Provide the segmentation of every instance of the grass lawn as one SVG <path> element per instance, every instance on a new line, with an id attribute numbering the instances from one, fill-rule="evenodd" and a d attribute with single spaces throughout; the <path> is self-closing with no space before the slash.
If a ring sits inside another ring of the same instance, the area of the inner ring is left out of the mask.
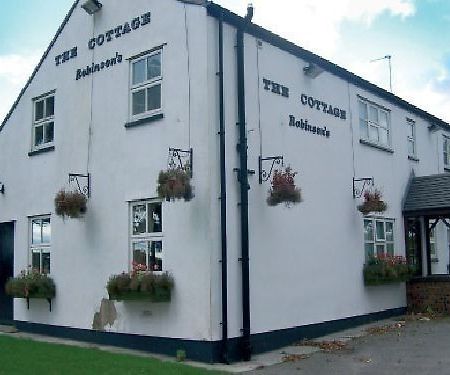
<path id="1" fill-rule="evenodd" d="M 189 367 L 179 363 L 165 362 L 154 359 L 106 352 L 96 349 L 91 349 L 37 342 L 29 340 L 15 338 L 0 335 L 0 374 L 14 375 L 19 374 L 62 374 L 66 375 L 75 374 L 129 374 L 196 375 L 212 375 L 220 373 Z"/>

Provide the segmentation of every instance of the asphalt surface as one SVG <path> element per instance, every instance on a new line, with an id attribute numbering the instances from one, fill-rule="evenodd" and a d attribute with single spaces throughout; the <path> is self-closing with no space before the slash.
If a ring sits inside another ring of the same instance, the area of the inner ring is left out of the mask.
<path id="1" fill-rule="evenodd" d="M 259 368 L 244 374 L 265 375 L 287 375 L 291 374 L 302 375 L 420 375 L 450 375 L 450 318 L 441 318 L 429 320 L 424 317 L 419 320 L 409 318 L 404 321 L 400 320 L 374 329 L 361 337 L 353 338 L 347 341 L 331 341 L 313 342 L 312 345 L 322 345 L 323 349 L 310 355 L 286 356 L 285 362 L 271 366 Z"/>

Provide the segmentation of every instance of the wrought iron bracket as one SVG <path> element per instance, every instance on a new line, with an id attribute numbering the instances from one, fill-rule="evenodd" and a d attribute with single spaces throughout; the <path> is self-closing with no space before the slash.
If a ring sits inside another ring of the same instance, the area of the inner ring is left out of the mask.
<path id="1" fill-rule="evenodd" d="M 258 160 L 259 170 L 259 184 L 261 184 L 266 181 L 268 181 L 272 174 L 274 170 L 275 165 L 279 165 L 283 166 L 284 164 L 284 157 L 282 156 L 275 156 L 262 158 L 264 157 L 260 156 L 259 156 Z M 262 163 L 267 162 L 271 163 L 270 165 L 270 169 L 266 169 Z"/>
<path id="2" fill-rule="evenodd" d="M 374 178 L 372 177 L 367 177 L 363 178 L 353 178 L 353 198 L 361 198 L 367 186 L 374 186 Z"/>
<path id="3" fill-rule="evenodd" d="M 193 175 L 193 149 L 191 148 L 188 150 L 184 150 L 176 148 L 169 148 L 168 167 L 170 169 L 174 169 L 179 168 L 183 170 L 190 175 L 191 179 Z"/>
<path id="4" fill-rule="evenodd" d="M 79 192 L 89 198 L 91 193 L 90 186 L 90 174 L 85 175 L 83 174 L 69 174 L 69 185 L 75 184 Z"/>

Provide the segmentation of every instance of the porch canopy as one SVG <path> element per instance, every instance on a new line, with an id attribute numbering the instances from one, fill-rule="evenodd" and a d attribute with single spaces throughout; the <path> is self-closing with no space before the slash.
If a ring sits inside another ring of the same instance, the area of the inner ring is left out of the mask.
<path id="1" fill-rule="evenodd" d="M 448 275 L 450 272 L 450 249 L 443 251 L 447 252 L 445 268 L 436 264 L 439 259 L 435 255 L 436 249 L 435 238 L 432 247 L 430 238 L 431 234 L 439 222 L 443 222 L 450 230 L 450 173 L 446 173 L 419 177 L 412 177 L 406 193 L 403 208 L 403 214 L 405 218 L 405 225 L 408 256 L 415 259 L 413 263 L 419 266 L 418 273 L 422 274 L 423 267 L 426 265 L 426 273 L 429 277 L 434 274 L 444 274 Z M 426 263 L 422 263 L 422 232 L 424 235 L 424 242 L 426 253 Z M 423 233 L 421 228 L 423 225 Z"/>

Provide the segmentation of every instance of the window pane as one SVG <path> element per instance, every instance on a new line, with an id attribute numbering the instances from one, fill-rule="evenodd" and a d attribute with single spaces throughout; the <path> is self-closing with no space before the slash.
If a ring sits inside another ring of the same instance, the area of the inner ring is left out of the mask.
<path id="1" fill-rule="evenodd" d="M 42 243 L 41 230 L 41 220 L 39 219 L 32 221 L 32 244 L 40 244 Z"/>
<path id="2" fill-rule="evenodd" d="M 46 98 L 46 117 L 49 117 L 54 115 L 54 96 L 53 96 Z"/>
<path id="3" fill-rule="evenodd" d="M 48 252 L 44 252 L 43 250 L 42 255 L 42 273 L 47 274 L 51 273 L 50 272 L 50 253 Z"/>
<path id="4" fill-rule="evenodd" d="M 374 244 L 365 243 L 365 249 L 366 259 L 370 258 L 374 256 Z"/>
<path id="5" fill-rule="evenodd" d="M 369 138 L 368 133 L 368 124 L 366 120 L 360 119 L 360 138 L 364 139 L 368 139 Z"/>
<path id="6" fill-rule="evenodd" d="M 380 111 L 379 123 L 381 127 L 386 128 L 387 130 L 388 126 L 388 116 L 387 112 L 383 111 Z"/>
<path id="7" fill-rule="evenodd" d="M 159 84 L 147 89 L 147 110 L 149 111 L 159 109 L 161 108 L 161 85 Z"/>
<path id="8" fill-rule="evenodd" d="M 152 246 L 151 250 L 152 258 L 151 262 L 152 266 L 153 271 L 161 271 L 163 266 L 162 261 L 162 242 L 160 241 L 153 241 L 151 246 Z"/>
<path id="9" fill-rule="evenodd" d="M 367 104 L 363 103 L 364 102 L 359 102 L 359 107 L 360 119 L 368 120 Z"/>
<path id="10" fill-rule="evenodd" d="M 376 234 L 377 240 L 385 240 L 385 235 L 384 222 L 377 221 L 376 224 Z"/>
<path id="11" fill-rule="evenodd" d="M 394 241 L 393 224 L 392 222 L 386 222 L 386 241 Z"/>
<path id="12" fill-rule="evenodd" d="M 151 203 L 148 205 L 149 219 L 148 217 L 149 225 L 148 232 L 151 233 L 158 232 L 162 232 L 162 204 L 160 203 Z"/>
<path id="13" fill-rule="evenodd" d="M 387 243 L 386 247 L 386 251 L 388 255 L 393 256 L 394 256 L 394 245 L 391 243 Z"/>
<path id="14" fill-rule="evenodd" d="M 43 145 L 43 136 L 44 138 L 43 131 L 43 126 L 39 126 L 35 127 L 35 143 L 34 141 L 35 146 L 40 146 L 42 143 Z"/>
<path id="15" fill-rule="evenodd" d="M 35 103 L 35 121 L 37 121 L 43 119 L 44 115 L 44 102 L 43 100 Z"/>
<path id="16" fill-rule="evenodd" d="M 161 55 L 159 52 L 158 54 L 150 56 L 147 60 L 147 79 L 150 80 L 157 77 L 161 76 Z"/>
<path id="17" fill-rule="evenodd" d="M 377 245 L 376 248 L 377 256 L 383 255 L 385 251 L 384 246 L 385 245 Z"/>
<path id="18" fill-rule="evenodd" d="M 414 125 L 415 127 L 414 123 L 410 122 L 408 124 L 408 136 L 413 139 L 414 137 Z"/>
<path id="19" fill-rule="evenodd" d="M 48 218 L 42 220 L 42 243 L 49 244 L 51 240 L 51 230 L 50 219 Z"/>
<path id="20" fill-rule="evenodd" d="M 137 242 L 133 243 L 133 262 L 134 262 L 140 265 L 144 265 L 147 269 L 147 258 L 148 242 L 146 241 L 140 241 L 142 242 Z"/>
<path id="21" fill-rule="evenodd" d="M 132 79 L 133 85 L 141 83 L 145 81 L 145 75 L 146 61 L 147 60 L 143 59 L 139 61 L 134 63 L 133 62 L 132 71 Z"/>
<path id="22" fill-rule="evenodd" d="M 413 141 L 412 140 L 408 140 L 408 155 L 413 156 L 415 155 L 415 146 Z"/>
<path id="23" fill-rule="evenodd" d="M 364 220 L 364 237 L 365 241 L 372 241 L 374 240 L 373 231 L 373 222 L 370 220 Z"/>
<path id="24" fill-rule="evenodd" d="M 33 250 L 32 253 L 32 262 L 31 267 L 32 265 L 32 270 L 39 272 L 41 272 L 41 266 L 40 264 L 41 254 L 40 250 Z"/>
<path id="25" fill-rule="evenodd" d="M 378 109 L 376 107 L 370 106 L 369 107 L 369 121 L 376 123 L 378 123 Z"/>
<path id="26" fill-rule="evenodd" d="M 132 114 L 134 115 L 142 113 L 146 112 L 145 111 L 145 90 L 141 90 L 139 91 L 133 92 L 132 97 Z"/>
<path id="27" fill-rule="evenodd" d="M 377 143 L 379 142 L 378 127 L 372 126 L 370 126 L 369 129 L 369 139 L 374 142 Z"/>
<path id="28" fill-rule="evenodd" d="M 44 142 L 46 143 L 50 143 L 53 142 L 54 136 L 54 123 L 52 122 L 50 122 L 45 125 L 45 138 Z"/>
<path id="29" fill-rule="evenodd" d="M 384 128 L 379 128 L 379 143 L 384 145 L 388 145 L 388 130 Z"/>
<path id="30" fill-rule="evenodd" d="M 133 224 L 133 235 L 146 233 L 147 226 L 146 215 L 147 215 L 146 210 L 146 206 L 147 205 L 143 204 L 141 205 L 137 205 L 133 206 L 132 210 Z"/>

